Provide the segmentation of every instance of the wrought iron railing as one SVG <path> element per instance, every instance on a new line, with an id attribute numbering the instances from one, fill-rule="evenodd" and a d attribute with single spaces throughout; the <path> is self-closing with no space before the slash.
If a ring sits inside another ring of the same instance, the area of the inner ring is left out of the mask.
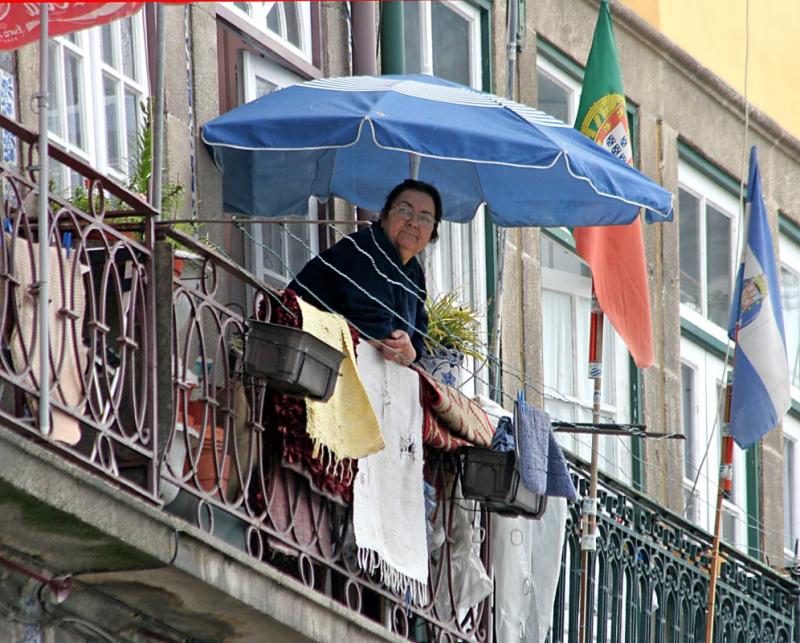
<path id="1" fill-rule="evenodd" d="M 6 426 L 40 439 L 127 487 L 154 499 L 156 482 L 154 428 L 153 282 L 150 222 L 156 213 L 143 201 L 78 160 L 51 145 L 48 160 L 51 166 L 66 165 L 79 189 L 62 192 L 53 184 L 48 197 L 50 225 L 47 236 L 38 227 L 37 135 L 0 116 L 0 136 L 20 162 L 0 165 L 0 349 L 0 413 Z M 44 238 L 50 247 L 48 281 L 50 305 L 50 431 L 42 436 L 38 424 L 39 380 L 39 318 L 36 299 L 43 276 L 39 272 L 39 243 Z M 125 216 L 139 236 L 128 236 L 111 222 Z M 75 195 L 83 190 L 83 207 L 75 206 Z"/>
<path id="2" fill-rule="evenodd" d="M 299 579 L 310 590 L 324 592 L 352 610 L 384 623 L 388 629 L 412 640 L 494 640 L 490 598 L 470 607 L 457 604 L 459 579 L 452 559 L 454 519 L 464 502 L 454 496 L 455 461 L 444 453 L 428 452 L 427 480 L 439 493 L 433 528 L 445 534 L 444 542 L 431 553 L 429 601 L 415 607 L 359 568 L 354 557 L 348 507 L 312 489 L 308 479 L 282 462 L 267 425 L 266 389 L 243 374 L 239 352 L 248 317 L 268 311 L 272 293 L 264 284 L 216 250 L 155 222 L 155 213 L 146 203 L 54 147 L 49 156 L 86 182 L 90 196 L 79 203 L 65 195 L 48 195 L 52 220 L 48 240 L 54 259 L 51 280 L 55 334 L 51 338 L 53 433 L 43 437 L 38 429 L 35 311 L 38 230 L 36 215 L 35 135 L 0 116 L 0 127 L 13 134 L 26 167 L 0 166 L 0 325 L 0 418 L 4 426 L 31 437 L 200 527 L 204 531 Z M 711 537 L 633 491 L 601 475 L 599 498 L 599 547 L 590 586 L 589 640 L 633 643 L 700 640 L 704 625 Z M 733 550 L 726 549 L 717 606 L 717 641 L 795 641 L 796 584 Z M 580 504 L 570 508 L 551 642 L 577 642 Z M 471 515 L 478 524 L 474 534 L 481 561 L 489 572 L 490 519 L 479 511 Z M 588 475 L 585 463 L 570 460 L 579 489 L 585 491 Z M 189 264 L 178 277 L 173 274 L 173 255 Z M 122 229 L 136 229 L 141 236 L 129 239 Z"/>
<path id="3" fill-rule="evenodd" d="M 598 491 L 598 522 L 599 534 L 596 558 L 587 575 L 589 579 L 585 640 L 615 643 L 691 643 L 705 640 L 706 617 L 712 537 L 639 493 L 601 474 Z M 715 643 L 791 642 L 797 640 L 797 616 L 798 584 L 732 548 L 722 545 L 723 562 L 717 588 L 714 635 Z M 573 503 L 569 511 L 565 546 L 550 643 L 578 642 L 578 602 L 580 582 L 580 503 Z M 570 456 L 570 466 L 580 494 L 588 494 L 588 464 Z"/>

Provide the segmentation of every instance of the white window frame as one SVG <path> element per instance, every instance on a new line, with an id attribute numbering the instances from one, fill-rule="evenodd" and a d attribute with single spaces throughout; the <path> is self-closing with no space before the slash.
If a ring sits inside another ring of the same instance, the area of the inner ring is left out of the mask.
<path id="1" fill-rule="evenodd" d="M 693 424 L 695 431 L 693 449 L 698 465 L 702 462 L 713 429 L 714 435 L 702 466 L 695 492 L 696 513 L 694 523 L 709 532 L 713 531 L 719 474 L 721 425 L 718 417 L 720 384 L 723 373 L 723 360 L 686 337 L 681 337 L 681 362 L 694 371 Z M 734 444 L 732 497 L 723 501 L 723 511 L 735 517 L 735 541 L 727 543 L 742 551 L 747 552 L 747 469 L 745 452 Z M 684 495 L 684 504 L 695 481 L 683 477 Z"/>
<path id="2" fill-rule="evenodd" d="M 424 258 L 429 296 L 435 298 L 448 290 L 447 286 L 461 289 L 463 304 L 485 311 L 486 293 L 485 209 L 482 205 L 470 223 L 439 223 L 439 240 L 429 246 Z M 478 90 L 482 87 L 482 61 L 480 9 L 462 0 L 447 0 L 440 3 L 467 21 L 470 44 L 470 85 Z M 420 14 L 420 31 L 419 35 L 421 72 L 425 74 L 433 74 L 432 16 L 430 0 L 423 0 L 418 3 Z M 464 366 L 464 381 L 461 388 L 467 395 L 488 393 L 488 370 L 471 358 L 466 358 Z M 481 337 L 488 338 L 488 321 L 483 313 L 479 332 Z M 442 249 L 448 242 L 453 250 L 449 258 Z M 472 260 L 474 274 L 467 275 L 469 266 L 468 257 Z M 466 296 L 469 290 L 472 294 L 471 300 Z"/>
<path id="3" fill-rule="evenodd" d="M 593 381 L 588 378 L 588 356 L 591 298 L 591 278 L 545 266 L 543 259 L 541 270 L 542 291 L 568 295 L 571 300 L 572 353 L 573 373 L 572 391 L 560 391 L 548 385 L 545 389 L 545 409 L 549 411 L 555 420 L 586 422 L 592 422 Z M 604 393 L 601 404 L 601 414 L 611 422 L 628 422 L 630 417 L 628 350 L 607 320 L 604 324 L 603 361 L 605 381 L 611 380 L 610 385 L 603 387 Z M 600 436 L 600 469 L 621 481 L 630 482 L 631 476 L 630 438 L 611 436 Z M 584 435 L 576 434 L 558 434 L 561 445 L 584 459 L 591 458 L 591 439 Z M 567 247 L 544 233 L 543 243 L 550 242 L 565 252 L 571 252 Z M 543 359 L 547 360 L 550 342 L 543 336 Z M 586 265 L 578 255 L 574 253 L 574 259 Z M 586 313 L 579 316 L 579 309 Z M 571 414 L 567 417 L 562 416 L 566 412 Z"/>
<path id="4" fill-rule="evenodd" d="M 788 535 L 792 540 L 800 538 L 800 419 L 788 413 L 784 418 L 782 426 L 784 440 L 793 442 L 794 468 L 790 473 L 791 479 L 785 479 L 785 486 L 790 492 L 789 496 L 784 496 L 783 502 L 784 512 L 791 512 L 794 518 L 791 528 L 792 532 Z M 787 565 L 796 565 L 794 546 L 786 547 L 787 534 L 784 534 L 784 558 Z"/>
<path id="5" fill-rule="evenodd" d="M 298 1 L 289 3 L 277 2 L 249 2 L 250 13 L 244 11 L 233 2 L 227 2 L 219 3 L 245 20 L 260 32 L 266 34 L 278 41 L 291 52 L 300 57 L 307 62 L 312 62 L 312 53 L 311 3 L 307 1 Z M 300 46 L 298 47 L 286 39 L 283 35 L 272 30 L 267 27 L 267 15 L 276 3 L 279 10 L 279 17 L 285 32 L 285 18 L 286 4 L 298 9 L 298 16 L 300 20 Z"/>
<path id="6" fill-rule="evenodd" d="M 800 279 L 800 244 L 799 244 L 784 234 L 779 235 L 779 257 L 780 267 L 785 269 L 793 273 Z M 788 355 L 789 366 L 790 374 L 794 375 L 796 364 L 797 355 Z M 800 402 L 800 388 L 793 383 L 791 387 L 792 398 Z M 784 321 L 786 324 L 786 319 L 784 314 Z M 789 347 L 787 344 L 787 352 Z"/>
<path id="7" fill-rule="evenodd" d="M 729 263 L 729 278 L 732 289 L 735 265 L 737 267 L 739 207 L 738 198 L 730 192 L 719 185 L 702 172 L 684 161 L 680 161 L 678 169 L 679 188 L 687 191 L 700 200 L 700 221 L 698 227 L 700 238 L 700 271 L 701 281 L 700 288 L 701 312 L 684 303 L 680 302 L 680 315 L 722 343 L 728 343 L 727 330 L 707 318 L 707 294 L 706 271 L 708 252 L 706 241 L 706 222 L 705 218 L 706 204 L 710 204 L 729 218 L 731 223 L 730 232 L 731 236 L 730 245 L 733 251 Z"/>
<path id="8" fill-rule="evenodd" d="M 571 75 L 562 70 L 561 68 L 540 52 L 537 56 L 537 73 L 546 77 L 552 82 L 561 87 L 567 95 L 568 113 L 568 117 L 567 124 L 573 124 L 577 115 L 580 100 L 581 84 Z"/>
<path id="9" fill-rule="evenodd" d="M 242 102 L 248 102 L 256 98 L 256 78 L 259 77 L 273 84 L 279 89 L 294 84 L 304 82 L 305 79 L 274 62 L 249 51 L 243 51 L 241 59 L 242 74 L 239 91 Z M 295 276 L 289 273 L 288 265 L 289 261 L 288 247 L 295 241 L 286 229 L 282 230 L 284 252 L 280 260 L 287 271 L 283 274 L 266 268 L 264 260 L 264 248 L 266 241 L 265 228 L 270 224 L 252 223 L 249 232 L 252 238 L 246 245 L 248 255 L 247 259 L 255 275 L 278 287 L 283 287 Z M 307 211 L 292 218 L 303 219 L 317 219 L 317 199 L 311 197 Z M 313 256 L 319 251 L 317 230 L 310 230 L 309 239 L 310 255 Z"/>
<path id="10" fill-rule="evenodd" d="M 124 77 L 117 71 L 112 69 L 102 61 L 101 26 L 74 33 L 75 43 L 67 37 L 56 37 L 50 42 L 57 55 L 51 62 L 54 66 L 59 104 L 66 106 L 64 63 L 64 51 L 68 50 L 80 56 L 83 62 L 79 81 L 82 101 L 80 107 L 81 126 L 84 136 L 84 149 L 70 142 L 66 129 L 66 109 L 58 112 L 62 134 L 50 131 L 51 140 L 70 153 L 80 158 L 100 171 L 124 183 L 128 175 L 109 166 L 105 135 L 95 135 L 108 130 L 104 105 L 103 73 L 110 74 L 117 80 L 122 80 L 120 87 L 127 85 L 140 92 L 143 101 L 149 99 L 149 84 L 147 79 L 146 48 L 142 11 L 130 18 L 133 28 L 133 37 L 136 44 L 134 64 L 137 71 L 138 81 Z M 122 160 L 129 158 L 132 151 L 128 149 L 125 133 L 126 119 L 123 111 L 120 115 L 120 130 L 118 143 Z M 77 186 L 71 184 L 70 174 L 65 165 L 53 168 L 65 189 L 74 190 Z M 112 23 L 115 45 L 119 50 L 120 28 L 118 24 Z M 118 103 L 124 111 L 124 92 L 120 95 L 118 90 Z M 139 112 L 140 128 L 142 123 L 143 114 Z"/>

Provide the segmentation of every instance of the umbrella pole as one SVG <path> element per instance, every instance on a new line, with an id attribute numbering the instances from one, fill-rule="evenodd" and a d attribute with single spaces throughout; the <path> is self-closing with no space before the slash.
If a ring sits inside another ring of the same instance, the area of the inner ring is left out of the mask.
<path id="1" fill-rule="evenodd" d="M 48 202 L 49 178 L 48 155 L 48 125 L 47 121 L 49 104 L 48 89 L 49 63 L 48 34 L 48 3 L 40 3 L 40 88 L 36 97 L 38 110 L 39 132 L 38 148 L 39 166 L 39 196 L 38 201 L 39 259 L 38 300 L 39 330 L 39 376 L 40 388 L 39 411 L 39 429 L 41 434 L 46 436 L 50 435 L 49 408 L 50 404 L 49 337 L 48 285 L 49 265 L 49 231 Z"/>
<path id="2" fill-rule="evenodd" d="M 156 5 L 156 56 L 155 101 L 152 115 L 153 131 L 152 167 L 150 191 L 150 199 L 152 207 L 160 212 L 158 218 L 160 220 L 162 195 L 163 150 L 164 130 L 165 61 L 165 19 L 163 3 L 159 2 Z"/>
<path id="3" fill-rule="evenodd" d="M 583 499 L 581 515 L 582 519 L 580 592 L 579 609 L 579 626 L 578 639 L 579 643 L 588 643 L 591 639 L 586 621 L 590 614 L 589 578 L 593 573 L 594 555 L 596 551 L 596 532 L 597 492 L 599 457 L 599 434 L 592 434 L 592 445 L 589 496 Z M 603 339 L 604 316 L 593 289 L 590 331 L 589 364 L 589 377 L 594 380 L 593 395 L 593 423 L 599 423 L 601 419 Z"/>

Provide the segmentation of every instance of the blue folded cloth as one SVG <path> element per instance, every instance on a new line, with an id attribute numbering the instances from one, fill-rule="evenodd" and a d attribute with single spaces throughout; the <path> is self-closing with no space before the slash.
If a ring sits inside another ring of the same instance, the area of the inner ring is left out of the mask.
<path id="1" fill-rule="evenodd" d="M 513 430 L 513 425 L 510 418 L 505 416 L 500 418 L 496 430 L 492 439 L 491 449 L 500 452 L 514 451 L 516 447 L 516 443 Z"/>
<path id="2" fill-rule="evenodd" d="M 546 412 L 518 400 L 518 409 L 519 468 L 522 481 L 526 488 L 540 495 L 565 497 L 570 500 L 575 500 L 577 495 L 563 455 L 553 433 L 549 416 Z"/>

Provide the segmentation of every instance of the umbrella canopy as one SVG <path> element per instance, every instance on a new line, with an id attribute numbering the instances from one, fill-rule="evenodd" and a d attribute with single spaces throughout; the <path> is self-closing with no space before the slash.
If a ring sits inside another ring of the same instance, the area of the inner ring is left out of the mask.
<path id="1" fill-rule="evenodd" d="M 500 226 L 580 226 L 630 223 L 644 207 L 648 222 L 672 219 L 672 194 L 563 122 L 533 108 L 428 75 L 324 78 L 289 87 L 241 106 L 205 124 L 202 135 L 224 175 L 224 200 L 227 210 L 261 216 L 279 216 L 306 210 L 308 197 L 338 196 L 369 210 L 380 210 L 388 190 L 411 175 L 434 184 L 442 194 L 445 220 L 468 222 L 481 204 L 488 203 L 493 221 Z"/>

